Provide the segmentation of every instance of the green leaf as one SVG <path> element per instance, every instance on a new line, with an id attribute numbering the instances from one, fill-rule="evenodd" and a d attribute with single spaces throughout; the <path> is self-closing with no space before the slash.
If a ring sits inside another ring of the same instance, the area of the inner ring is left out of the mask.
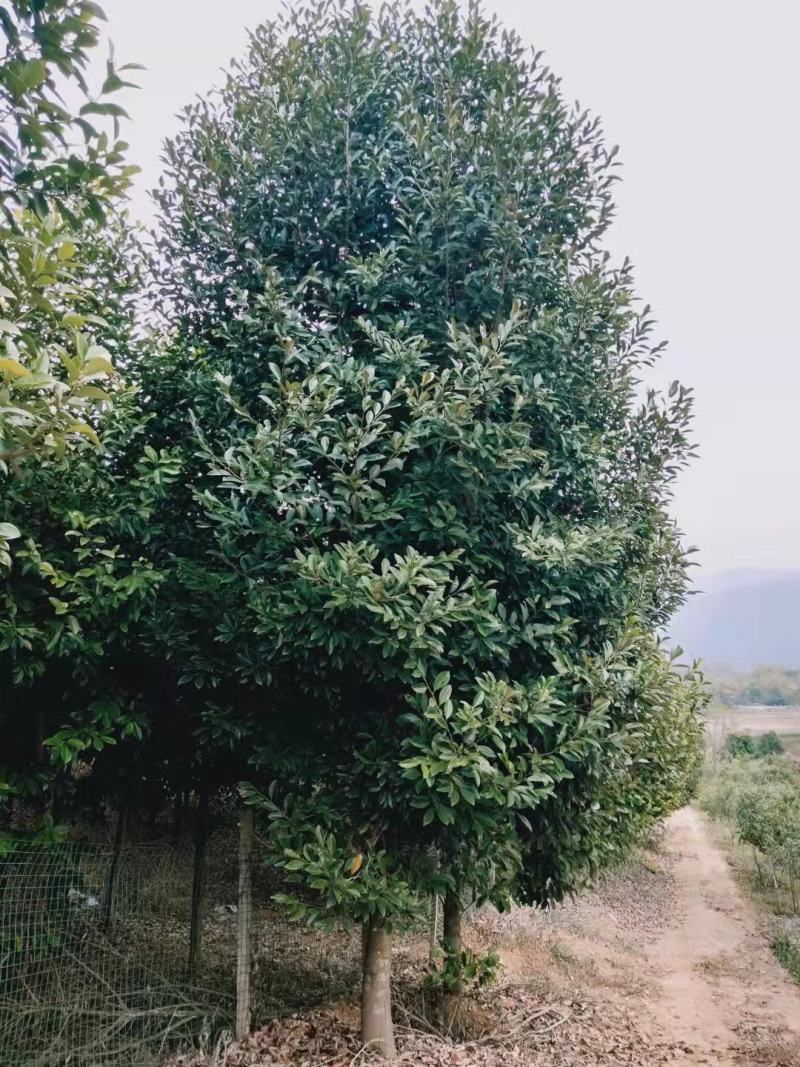
<path id="1" fill-rule="evenodd" d="M 41 59 L 36 58 L 30 60 L 25 63 L 19 76 L 26 89 L 30 90 L 35 89 L 45 82 L 47 75 L 47 68 L 45 62 Z"/>
<path id="2" fill-rule="evenodd" d="M 450 683 L 450 671 L 443 671 L 438 674 L 434 680 L 433 687 L 434 691 L 437 692 Z"/>

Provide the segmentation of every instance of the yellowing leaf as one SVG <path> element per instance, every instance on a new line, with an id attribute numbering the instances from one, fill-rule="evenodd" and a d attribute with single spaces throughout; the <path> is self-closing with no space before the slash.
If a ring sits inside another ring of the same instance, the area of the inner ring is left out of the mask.
<path id="1" fill-rule="evenodd" d="M 361 869 L 363 862 L 363 857 L 361 853 L 358 853 L 354 858 L 350 866 L 349 871 L 350 875 L 354 875 Z"/>
<path id="2" fill-rule="evenodd" d="M 99 387 L 92 385 L 82 385 L 73 391 L 74 396 L 80 398 L 87 398 L 103 402 L 109 399 L 109 394 Z"/>
<path id="3" fill-rule="evenodd" d="M 12 359 L 2 357 L 0 360 L 0 371 L 6 378 L 18 378 L 28 375 L 28 370 L 18 362 Z"/>
<path id="4" fill-rule="evenodd" d="M 69 427 L 69 432 L 82 434 L 88 438 L 94 443 L 99 445 L 99 439 L 94 429 L 88 424 L 80 422 L 72 422 Z"/>
<path id="5" fill-rule="evenodd" d="M 104 356 L 100 355 L 94 355 L 91 360 L 86 360 L 81 369 L 81 378 L 85 378 L 91 375 L 113 375 L 114 371 L 114 364 Z"/>

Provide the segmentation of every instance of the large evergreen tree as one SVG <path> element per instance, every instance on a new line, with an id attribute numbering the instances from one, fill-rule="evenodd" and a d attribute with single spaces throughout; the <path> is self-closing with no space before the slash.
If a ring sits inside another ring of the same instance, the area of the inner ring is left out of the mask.
<path id="1" fill-rule="evenodd" d="M 308 3 L 258 30 L 218 96 L 187 107 L 183 130 L 169 146 L 161 194 L 160 344 L 144 345 L 129 371 L 137 391 L 120 399 L 100 458 L 86 461 L 68 496 L 46 501 L 50 537 L 60 544 L 56 577 L 31 547 L 4 648 L 18 679 L 69 676 L 74 721 L 53 743 L 64 756 L 119 733 L 147 731 L 146 752 L 164 763 L 179 750 L 213 782 L 242 774 L 248 799 L 266 814 L 268 852 L 305 891 L 285 898 L 291 913 L 317 922 L 358 921 L 366 928 L 363 1037 L 392 1054 L 389 977 L 392 930 L 415 915 L 424 894 L 436 889 L 448 900 L 448 989 L 460 988 L 458 918 L 466 900 L 553 900 L 574 888 L 660 814 L 684 800 L 696 768 L 698 681 L 673 669 L 654 637 L 683 596 L 686 557 L 667 511 L 672 481 L 689 456 L 690 394 L 677 384 L 666 398 L 640 392 L 639 377 L 657 356 L 649 313 L 635 299 L 629 265 L 613 266 L 601 248 L 613 212 L 614 152 L 605 149 L 597 121 L 565 104 L 554 76 L 473 4 L 463 15 L 453 0 L 438 0 L 421 16 L 400 3 L 373 15 L 363 3 Z M 82 694 L 116 700 L 88 712 Z M 70 549 L 66 531 L 77 515 L 79 541 Z"/>
<path id="2" fill-rule="evenodd" d="M 421 16 L 399 5 L 372 16 L 365 4 L 308 4 L 255 32 L 247 58 L 233 68 L 220 97 L 188 107 L 183 130 L 167 150 L 168 172 L 161 192 L 164 307 L 176 332 L 149 389 L 161 446 L 175 446 L 192 426 L 192 510 L 200 530 L 177 570 L 201 607 L 212 595 L 218 612 L 211 631 L 229 662 L 214 665 L 262 697 L 248 703 L 256 753 L 253 774 L 270 784 L 270 795 L 251 794 L 272 816 L 274 844 L 292 876 L 320 891 L 316 904 L 293 900 L 295 911 L 319 921 L 347 915 L 367 924 L 364 1037 L 392 1050 L 386 976 L 391 926 L 409 916 L 420 890 L 439 884 L 457 912 L 464 895 L 550 899 L 570 888 L 617 843 L 683 795 L 682 767 L 692 761 L 696 684 L 673 673 L 650 637 L 681 600 L 686 559 L 667 511 L 671 482 L 688 457 L 689 392 L 676 384 L 668 397 L 638 397 L 639 375 L 657 356 L 648 311 L 635 301 L 629 265 L 611 265 L 600 244 L 613 212 L 614 152 L 604 148 L 598 121 L 567 106 L 551 73 L 473 4 L 466 15 L 444 0 Z M 210 645 L 186 625 L 185 595 L 165 606 L 165 626 L 191 677 L 208 671 Z M 638 792 L 639 760 L 669 720 L 677 732 L 676 745 Z"/>

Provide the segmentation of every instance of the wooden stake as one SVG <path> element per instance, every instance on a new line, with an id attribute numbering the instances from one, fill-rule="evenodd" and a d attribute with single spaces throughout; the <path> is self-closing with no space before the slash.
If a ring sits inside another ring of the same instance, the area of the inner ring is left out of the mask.
<path id="1" fill-rule="evenodd" d="M 127 805 L 123 804 L 119 809 L 114 841 L 112 860 L 105 888 L 105 896 L 103 912 L 103 928 L 106 933 L 110 930 L 112 918 L 114 893 L 116 885 L 117 874 L 124 837 L 127 819 Z"/>
<path id="2" fill-rule="evenodd" d="M 239 826 L 239 888 L 237 906 L 237 956 L 235 1036 L 237 1041 L 242 1041 L 249 1035 L 251 1023 L 251 930 L 252 904 L 252 858 L 254 831 L 254 810 L 249 807 L 244 807 L 241 812 Z"/>
<path id="3" fill-rule="evenodd" d="M 195 979 L 201 966 L 202 952 L 202 933 L 204 914 L 206 859 L 209 825 L 209 807 L 210 791 L 207 781 L 203 781 L 198 788 L 198 796 L 194 830 L 194 861 L 190 919 L 188 974 L 191 979 Z"/>

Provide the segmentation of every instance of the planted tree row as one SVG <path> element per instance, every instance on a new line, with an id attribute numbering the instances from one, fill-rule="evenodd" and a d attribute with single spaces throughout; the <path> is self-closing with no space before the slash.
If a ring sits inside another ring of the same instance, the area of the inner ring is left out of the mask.
<path id="1" fill-rule="evenodd" d="M 209 794 L 234 784 L 261 824 L 265 861 L 281 866 L 299 892 L 281 897 L 291 917 L 323 926 L 358 923 L 364 930 L 362 1037 L 391 1057 L 390 969 L 393 933 L 415 920 L 433 892 L 444 898 L 443 997 L 454 1014 L 470 957 L 461 944 L 460 917 L 467 903 L 551 902 L 578 887 L 693 791 L 698 766 L 700 678 L 673 666 L 656 637 L 684 595 L 687 556 L 668 511 L 672 481 L 691 455 L 689 390 L 640 396 L 640 376 L 660 352 L 648 310 L 634 298 L 630 265 L 614 266 L 602 249 L 617 171 L 596 119 L 565 102 L 555 76 L 479 8 L 438 0 L 422 14 L 397 4 L 373 15 L 364 4 L 308 3 L 257 30 L 217 96 L 188 106 L 181 131 L 166 148 L 156 255 L 147 256 L 91 208 L 81 265 L 112 333 L 120 376 L 111 406 L 98 393 L 87 442 L 67 450 L 37 447 L 38 461 L 5 472 L 2 518 L 19 530 L 3 592 L 0 644 L 6 798 L 34 798 L 42 818 L 91 800 L 140 809 L 191 791 L 200 799 L 199 854 Z M 83 225 L 69 205 L 81 189 L 41 207 L 46 226 Z M 66 355 L 55 375 L 82 388 Z"/>

